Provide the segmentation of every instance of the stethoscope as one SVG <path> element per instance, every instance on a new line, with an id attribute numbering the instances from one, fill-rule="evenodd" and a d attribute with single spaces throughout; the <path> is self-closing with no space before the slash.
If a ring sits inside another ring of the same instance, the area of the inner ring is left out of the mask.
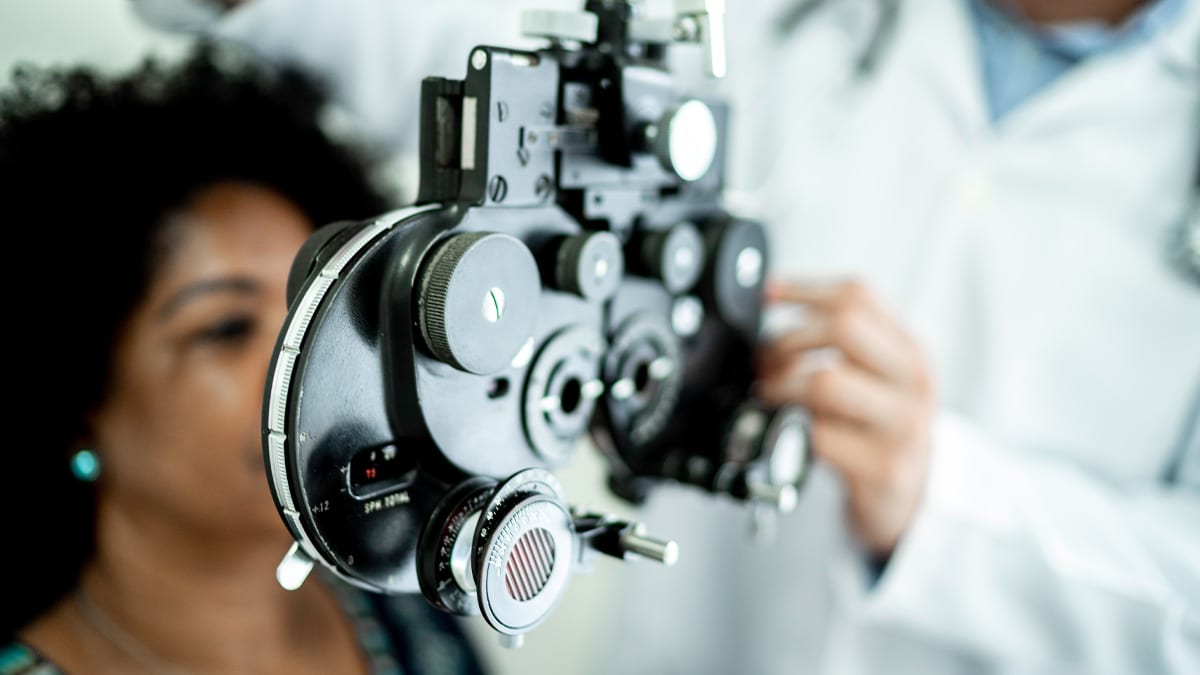
<path id="1" fill-rule="evenodd" d="M 1186 213 L 1176 241 L 1171 244 L 1172 255 L 1180 272 L 1196 284 L 1200 286 L 1200 167 L 1198 167 L 1195 187 L 1189 211 Z"/>
<path id="2" fill-rule="evenodd" d="M 860 79 L 870 75 L 877 66 L 894 34 L 898 22 L 901 0 L 878 0 L 879 10 L 873 27 L 866 43 L 856 59 L 856 74 Z M 796 31 L 814 12 L 831 3 L 832 0 L 798 0 L 789 5 L 776 19 L 776 38 L 781 39 L 786 38 Z"/>

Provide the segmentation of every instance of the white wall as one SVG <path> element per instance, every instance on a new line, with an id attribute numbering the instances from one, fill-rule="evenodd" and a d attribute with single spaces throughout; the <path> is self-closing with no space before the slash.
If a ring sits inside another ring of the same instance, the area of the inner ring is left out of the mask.
<path id="1" fill-rule="evenodd" d="M 127 67 L 149 51 L 168 55 L 177 54 L 185 43 L 183 39 L 149 31 L 133 14 L 128 0 L 0 0 L 0 73 L 6 83 L 12 67 L 21 61 L 39 64 L 68 63 L 85 60 L 106 69 Z"/>

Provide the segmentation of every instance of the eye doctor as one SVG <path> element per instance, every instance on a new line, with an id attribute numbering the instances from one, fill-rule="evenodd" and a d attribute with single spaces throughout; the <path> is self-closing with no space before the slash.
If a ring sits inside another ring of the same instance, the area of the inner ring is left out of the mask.
<path id="1" fill-rule="evenodd" d="M 806 655 L 788 651 L 789 620 L 822 632 L 812 669 L 830 672 L 1196 672 L 1200 667 L 1200 458 L 1200 285 L 1194 271 L 1200 143 L 1200 3 L 1183 0 L 1073 2 L 928 0 L 924 2 L 783 2 L 772 16 L 775 42 L 757 50 L 768 30 L 730 32 L 752 42 L 731 45 L 730 87 L 741 110 L 754 109 L 731 143 L 745 200 L 772 228 L 776 307 L 803 306 L 809 320 L 766 346 L 760 375 L 765 396 L 805 405 L 814 411 L 814 448 L 834 475 L 833 498 L 846 504 L 848 538 L 829 537 L 828 555 L 795 553 L 804 543 L 804 524 L 788 524 L 781 555 L 807 570 L 830 569 L 829 611 L 793 604 L 767 615 L 739 647 L 757 672 L 783 672 Z M 776 587 L 764 589 L 757 565 L 729 593 L 787 594 Z M 843 358 L 814 370 L 811 353 L 832 346 Z M 814 612 L 830 622 L 814 628 L 804 615 Z"/>
<path id="2" fill-rule="evenodd" d="M 1195 271 L 1196 173 L 1200 147 L 1200 3 L 1195 0 L 836 0 L 766 0 L 729 4 L 730 74 L 723 85 L 734 102 L 730 204 L 762 218 L 772 230 L 773 315 L 803 314 L 803 324 L 781 324 L 761 351 L 761 395 L 806 406 L 814 413 L 813 443 L 821 464 L 795 516 L 780 522 L 778 539 L 765 551 L 737 546 L 733 510 L 689 494 L 661 494 L 645 518 L 678 539 L 686 553 L 672 576 L 641 576 L 620 591 L 611 631 L 597 630 L 597 642 L 618 645 L 597 668 L 627 672 L 1199 672 L 1200 652 L 1200 288 Z M 349 102 L 370 117 L 373 97 L 391 93 L 404 59 L 384 37 L 397 30 L 481 31 L 487 22 L 405 3 L 256 0 L 220 19 L 218 30 L 337 75 Z M 323 9 L 354 34 L 337 37 L 329 24 L 302 25 L 305 7 Z M 415 60 L 466 51 L 412 45 Z M 388 114 L 371 116 L 384 130 L 405 137 Z"/>

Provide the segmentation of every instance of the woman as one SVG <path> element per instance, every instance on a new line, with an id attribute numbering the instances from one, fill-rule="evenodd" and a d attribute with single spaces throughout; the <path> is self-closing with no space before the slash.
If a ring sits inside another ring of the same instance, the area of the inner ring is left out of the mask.
<path id="1" fill-rule="evenodd" d="M 327 579 L 288 593 L 274 581 L 274 566 L 292 541 L 272 503 L 263 473 L 259 425 L 266 367 L 285 313 L 285 283 L 292 258 L 317 224 L 381 214 L 389 203 L 370 181 L 366 164 L 321 131 L 322 100 L 313 86 L 294 73 L 263 70 L 203 47 L 174 68 L 150 62 L 128 75 L 110 79 L 85 69 L 18 73 L 0 103 L 0 198 L 18 276 L 26 280 L 10 316 L 21 427 L 1 480 L 16 506 L 4 510 L 11 541 L 0 632 L 16 638 L 0 655 L 0 672 L 39 672 L 34 663 L 65 673 L 304 672 L 478 672 L 478 666 L 454 624 L 416 598 L 383 598 L 356 593 Z"/>

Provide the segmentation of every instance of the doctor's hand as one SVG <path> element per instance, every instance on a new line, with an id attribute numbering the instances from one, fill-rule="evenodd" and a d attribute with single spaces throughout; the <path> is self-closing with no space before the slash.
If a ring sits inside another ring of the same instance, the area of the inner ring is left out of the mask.
<path id="1" fill-rule="evenodd" d="M 811 436 L 815 454 L 840 472 L 847 489 L 848 513 L 855 532 L 870 554 L 881 560 L 890 555 L 913 518 L 925 484 L 929 458 L 932 416 L 936 406 L 932 375 L 922 349 L 891 314 L 884 310 L 871 292 L 860 283 L 821 284 L 774 280 L 767 285 L 765 302 L 800 304 L 806 311 L 806 322 L 759 349 L 757 395 L 772 406 L 788 403 L 807 408 L 812 418 Z M 827 359 L 832 349 L 841 358 Z"/>

